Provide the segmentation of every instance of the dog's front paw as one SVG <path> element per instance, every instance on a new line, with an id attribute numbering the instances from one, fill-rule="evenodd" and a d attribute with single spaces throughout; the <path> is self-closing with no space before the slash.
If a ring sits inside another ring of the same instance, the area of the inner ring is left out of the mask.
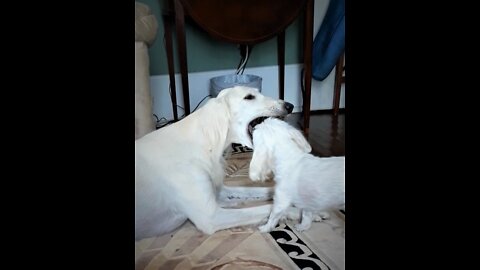
<path id="1" fill-rule="evenodd" d="M 266 225 L 259 226 L 258 228 L 261 233 L 266 233 L 270 232 L 273 228 L 268 224 L 264 224 Z"/>
<path id="2" fill-rule="evenodd" d="M 313 215 L 313 220 L 316 222 L 323 222 L 321 221 L 326 220 L 330 219 L 330 214 L 327 212 L 320 212 Z"/>
<path id="3" fill-rule="evenodd" d="M 300 232 L 307 230 L 311 227 L 311 224 L 297 224 L 293 226 L 295 227 L 295 229 Z"/>
<path id="4" fill-rule="evenodd" d="M 260 172 L 250 171 L 249 173 L 249 177 L 252 181 L 257 182 L 259 181 L 264 182 L 266 180 L 265 175 L 264 175 Z"/>

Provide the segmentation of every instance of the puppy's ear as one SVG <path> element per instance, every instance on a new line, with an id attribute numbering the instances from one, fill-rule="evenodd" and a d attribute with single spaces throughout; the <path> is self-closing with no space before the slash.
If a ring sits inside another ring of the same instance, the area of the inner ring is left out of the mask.
<path id="1" fill-rule="evenodd" d="M 290 137 L 298 146 L 301 149 L 305 152 L 308 153 L 312 151 L 312 149 L 310 145 L 301 132 L 295 128 L 294 129 L 293 127 L 289 129 L 289 133 Z"/>
<path id="2" fill-rule="evenodd" d="M 265 143 L 261 137 L 258 137 L 258 134 L 254 134 L 254 146 L 253 155 L 249 167 L 249 176 L 252 181 L 264 181 L 267 179 L 273 168 L 269 168 L 270 161 L 269 163 L 270 155 L 270 149 L 267 143 Z"/>

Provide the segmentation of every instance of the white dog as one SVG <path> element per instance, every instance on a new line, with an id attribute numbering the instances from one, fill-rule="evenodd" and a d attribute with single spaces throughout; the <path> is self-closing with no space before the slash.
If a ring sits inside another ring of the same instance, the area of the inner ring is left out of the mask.
<path id="1" fill-rule="evenodd" d="M 271 204 L 241 209 L 230 209 L 222 208 L 223 203 L 229 205 L 229 200 L 267 200 L 272 197 L 273 189 L 266 187 L 228 187 L 223 185 L 224 175 L 224 150 L 233 143 L 239 143 L 252 148 L 252 143 L 248 133 L 248 126 L 251 121 L 261 116 L 284 116 L 293 111 L 293 104 L 263 96 L 257 89 L 242 87 L 235 87 L 222 90 L 216 98 L 212 98 L 203 106 L 180 121 L 146 135 L 135 142 L 136 150 L 136 164 L 135 233 L 137 239 L 163 234 L 172 231 L 189 219 L 204 233 L 211 234 L 218 230 L 234 227 L 259 223 L 271 213 Z"/>
<path id="2" fill-rule="evenodd" d="M 337 157 L 320 158 L 309 154 L 311 147 L 299 130 L 280 120 L 272 118 L 268 118 L 262 122 L 258 124 L 250 131 L 253 135 L 253 155 L 250 165 L 249 176 L 254 181 L 265 181 L 273 172 L 275 184 L 274 205 L 267 223 L 258 229 L 262 232 L 269 232 L 276 226 L 280 218 L 287 214 L 289 207 L 293 205 L 302 210 L 301 224 L 296 224 L 295 228 L 299 231 L 310 229 L 313 216 L 345 204 L 345 157 Z"/>

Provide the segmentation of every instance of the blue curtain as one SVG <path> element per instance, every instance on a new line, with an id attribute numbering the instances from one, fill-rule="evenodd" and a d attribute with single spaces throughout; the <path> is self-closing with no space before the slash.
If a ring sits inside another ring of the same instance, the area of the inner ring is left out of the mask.
<path id="1" fill-rule="evenodd" d="M 313 43 L 312 60 L 312 77 L 317 80 L 321 81 L 325 79 L 333 69 L 338 59 L 343 52 L 345 47 L 345 0 L 330 0 L 330 2 L 324 19 L 316 35 Z"/>

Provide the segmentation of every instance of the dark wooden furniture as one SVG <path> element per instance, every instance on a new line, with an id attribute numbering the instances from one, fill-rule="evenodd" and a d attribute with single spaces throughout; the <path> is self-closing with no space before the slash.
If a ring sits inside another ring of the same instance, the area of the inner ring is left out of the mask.
<path id="1" fill-rule="evenodd" d="M 185 115 L 190 113 L 188 74 L 185 28 L 185 20 L 187 16 L 213 37 L 223 41 L 244 45 L 253 45 L 277 37 L 277 46 L 279 73 L 279 98 L 284 99 L 285 34 L 285 30 L 303 11 L 305 15 L 304 26 L 304 58 L 305 80 L 305 94 L 303 100 L 303 111 L 304 119 L 303 128 L 306 136 L 308 133 L 310 113 L 311 90 L 313 27 L 313 16 L 314 0 L 169 0 L 166 14 L 164 14 L 165 36 L 170 83 L 172 91 L 175 91 L 174 67 L 172 37 L 172 28 L 175 23 L 178 45 L 178 53 L 183 91 Z M 174 119 L 178 119 L 175 94 L 171 94 L 174 111 Z"/>
<path id="2" fill-rule="evenodd" d="M 346 54 L 342 53 L 337 62 L 336 65 L 334 89 L 333 109 L 333 113 L 336 117 L 337 116 L 339 112 L 340 97 L 341 91 L 341 87 L 343 83 L 345 83 L 344 69 L 345 65 L 344 64 L 344 59 L 345 55 Z"/>

